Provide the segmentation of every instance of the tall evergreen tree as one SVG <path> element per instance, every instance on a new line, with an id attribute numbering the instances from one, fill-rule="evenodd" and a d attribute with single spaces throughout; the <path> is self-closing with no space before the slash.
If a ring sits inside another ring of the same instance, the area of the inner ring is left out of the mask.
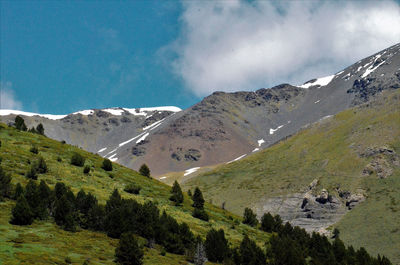
<path id="1" fill-rule="evenodd" d="M 18 199 L 22 194 L 23 196 L 24 190 L 21 184 L 19 183 L 17 183 L 14 193 L 13 198 L 14 200 L 18 200 Z"/>
<path id="2" fill-rule="evenodd" d="M 239 252 L 240 260 L 240 264 L 243 265 L 265 265 L 266 263 L 266 257 L 264 253 L 261 248 L 257 246 L 255 242 L 251 240 L 250 239 L 247 235 L 245 235 L 240 245 Z"/>
<path id="3" fill-rule="evenodd" d="M 202 194 L 201 190 L 197 187 L 196 187 L 192 198 L 193 201 L 193 205 L 192 205 L 194 208 L 201 209 L 201 210 L 204 209 L 204 205 L 205 201 Z"/>
<path id="4" fill-rule="evenodd" d="M 149 167 L 145 164 L 142 164 L 139 170 L 139 173 L 144 176 L 149 177 L 150 177 L 150 171 Z"/>
<path id="5" fill-rule="evenodd" d="M 12 217 L 10 221 L 11 224 L 18 225 L 31 225 L 34 219 L 34 215 L 26 199 L 22 194 L 18 199 L 16 204 L 14 208 L 12 210 Z"/>
<path id="6" fill-rule="evenodd" d="M 16 129 L 23 131 L 26 131 L 27 129 L 27 127 L 25 123 L 23 118 L 21 116 L 17 115 L 15 119 L 15 125 Z"/>
<path id="7" fill-rule="evenodd" d="M 174 204 L 176 205 L 180 205 L 183 201 L 184 199 L 182 191 L 180 186 L 178 182 L 177 183 L 176 179 L 172 187 L 171 191 L 172 195 L 170 196 L 170 200 L 176 203 Z"/>
<path id="8" fill-rule="evenodd" d="M 254 227 L 255 226 L 259 223 L 258 222 L 256 215 L 251 209 L 246 207 L 244 211 L 243 224 L 247 224 Z"/>
<path id="9" fill-rule="evenodd" d="M 111 211 L 116 209 L 120 207 L 121 207 L 122 203 L 122 199 L 120 193 L 119 195 L 118 189 L 114 189 L 114 190 L 109 199 L 106 203 L 106 212 L 111 212 Z"/>
<path id="10" fill-rule="evenodd" d="M 223 262 L 229 255 L 230 250 L 229 248 L 227 239 L 225 237 L 224 230 L 221 229 L 217 231 L 213 227 L 207 234 L 205 244 L 205 248 L 208 260 L 214 262 Z"/>
<path id="11" fill-rule="evenodd" d="M 132 233 L 128 232 L 130 233 L 125 233 L 121 235 L 118 246 L 115 251 L 115 262 L 119 264 L 126 265 L 139 265 L 143 264 L 143 256 L 144 254 L 142 249 L 139 245 L 138 242 Z"/>
<path id="12" fill-rule="evenodd" d="M 263 215 L 261 219 L 261 228 L 263 231 L 271 233 L 273 231 L 275 222 L 274 217 L 268 212 Z"/>
<path id="13" fill-rule="evenodd" d="M 41 135 L 44 135 L 44 128 L 42 124 L 43 123 L 39 123 L 36 128 L 36 132 Z"/>
<path id="14" fill-rule="evenodd" d="M 47 172 L 48 170 L 47 165 L 44 159 L 40 156 L 36 164 L 36 169 L 39 174 L 43 174 Z"/>

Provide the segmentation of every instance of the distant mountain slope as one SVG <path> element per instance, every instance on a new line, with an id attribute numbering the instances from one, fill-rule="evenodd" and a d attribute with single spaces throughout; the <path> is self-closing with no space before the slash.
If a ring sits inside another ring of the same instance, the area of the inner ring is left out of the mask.
<path id="1" fill-rule="evenodd" d="M 317 230 L 323 232 L 337 226 L 341 232 L 341 238 L 357 247 L 363 245 L 373 253 L 382 253 L 390 257 L 394 264 L 400 264 L 400 232 L 399 228 L 400 212 L 400 140 L 400 90 L 385 91 L 373 100 L 319 121 L 302 130 L 293 136 L 278 143 L 262 151 L 227 165 L 222 165 L 209 172 L 188 179 L 183 185 L 187 189 L 197 186 L 204 190 L 207 197 L 212 199 L 215 204 L 225 203 L 226 208 L 239 214 L 243 212 L 244 208 L 250 205 L 260 215 L 267 211 L 280 214 L 284 220 L 288 220 L 309 230 Z"/>
<path id="2" fill-rule="evenodd" d="M 253 92 L 242 92 L 230 93 L 216 92 L 186 110 L 178 112 L 164 111 L 146 111 L 147 115 L 139 115 L 128 109 L 97 110 L 86 113 L 68 115 L 62 119 L 54 120 L 46 119 L 52 117 L 26 117 L 28 125 L 43 122 L 47 136 L 59 140 L 64 140 L 92 152 L 96 152 L 123 165 L 136 169 L 143 163 L 147 163 L 155 175 L 159 176 L 172 171 L 182 171 L 196 167 L 202 167 L 230 161 L 244 157 L 295 133 L 301 128 L 326 116 L 335 114 L 352 106 L 365 102 L 381 91 L 387 89 L 396 89 L 400 87 L 400 43 L 364 59 L 334 75 L 309 81 L 300 86 L 284 84 L 267 89 L 263 88 Z M 0 117 L 3 122 L 10 122 L 15 116 L 9 115 Z"/>

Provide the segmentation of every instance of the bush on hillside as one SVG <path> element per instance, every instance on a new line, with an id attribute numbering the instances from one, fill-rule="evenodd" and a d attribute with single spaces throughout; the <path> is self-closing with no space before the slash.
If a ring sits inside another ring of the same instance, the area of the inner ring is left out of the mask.
<path id="1" fill-rule="evenodd" d="M 71 160 L 71 165 L 72 165 L 76 166 L 81 167 L 83 166 L 85 162 L 85 158 L 81 155 L 78 153 L 76 152 L 72 155 Z"/>
<path id="2" fill-rule="evenodd" d="M 106 171 L 112 171 L 113 167 L 112 169 L 112 163 L 109 159 L 105 158 L 103 161 L 102 165 L 102 169 L 104 169 Z"/>

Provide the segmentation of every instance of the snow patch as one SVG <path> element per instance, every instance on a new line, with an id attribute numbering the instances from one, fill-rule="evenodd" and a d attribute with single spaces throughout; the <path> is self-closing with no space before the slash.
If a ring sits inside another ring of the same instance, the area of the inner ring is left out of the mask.
<path id="1" fill-rule="evenodd" d="M 145 140 L 145 138 L 150 134 L 148 133 L 147 133 L 144 135 L 135 142 L 138 143 L 144 140 Z"/>
<path id="2" fill-rule="evenodd" d="M 318 100 L 314 102 L 316 104 L 320 102 L 320 100 Z"/>
<path id="3" fill-rule="evenodd" d="M 106 147 L 101 149 L 96 153 L 100 153 L 106 150 L 108 148 Z"/>
<path id="4" fill-rule="evenodd" d="M 46 114 L 42 114 L 27 112 L 15 110 L 4 109 L 0 109 L 0 116 L 5 116 L 13 114 L 16 115 L 20 115 L 32 117 L 32 116 L 36 116 L 43 117 L 48 119 L 55 120 L 61 119 L 67 116 L 68 115 L 58 115 Z"/>
<path id="5" fill-rule="evenodd" d="M 118 148 L 132 141 L 145 134 L 147 132 L 144 132 L 126 141 L 119 144 Z"/>
<path id="6" fill-rule="evenodd" d="M 161 177 L 160 176 L 160 180 L 168 178 L 165 176 Z"/>
<path id="7" fill-rule="evenodd" d="M 81 111 L 80 111 L 72 113 L 73 114 L 79 114 L 87 116 L 90 115 L 94 114 L 94 110 L 83 110 Z"/>
<path id="8" fill-rule="evenodd" d="M 102 109 L 102 111 L 104 111 L 116 116 L 118 116 L 122 115 L 125 111 L 123 109 L 119 108 L 110 108 L 106 109 Z"/>
<path id="9" fill-rule="evenodd" d="M 192 168 L 185 170 L 184 176 L 186 176 L 195 172 L 199 169 L 201 168 L 199 167 L 195 167 L 193 168 Z"/>
<path id="10" fill-rule="evenodd" d="M 143 131 L 150 129 L 151 131 L 153 129 L 155 129 L 153 128 L 151 127 L 156 126 L 156 127 L 162 122 L 166 119 L 165 118 L 163 119 L 153 123 L 152 124 L 147 126 L 143 128 Z M 152 129 L 151 129 L 149 128 L 152 128 Z"/>
<path id="11" fill-rule="evenodd" d="M 319 78 L 313 82 L 309 82 L 304 84 L 298 87 L 305 88 L 309 88 L 309 87 L 318 85 L 322 87 L 323 86 L 325 86 L 329 84 L 335 76 L 336 75 L 330 75 L 332 76 L 328 76 L 320 78 Z"/>
<path id="12" fill-rule="evenodd" d="M 252 152 L 255 152 L 261 150 L 259 148 L 255 148 Z"/>
<path id="13" fill-rule="evenodd" d="M 240 156 L 235 159 L 228 162 L 225 164 L 230 164 L 231 163 L 239 160 L 246 156 L 248 154 L 243 154 L 245 155 Z"/>
<path id="14" fill-rule="evenodd" d="M 371 73 L 373 72 L 385 62 L 386 61 L 382 61 L 382 62 L 377 65 L 378 66 L 373 67 L 373 64 L 367 69 L 361 77 L 361 78 L 365 78 L 366 77 Z M 377 55 L 375 60 L 374 62 L 379 58 L 382 56 L 378 55 L 380 56 Z"/>
<path id="15" fill-rule="evenodd" d="M 278 130 L 284 126 L 285 125 L 281 125 L 279 126 L 275 129 L 270 128 L 270 132 L 269 130 L 270 135 L 274 134 L 274 132 Z"/>
<path id="16" fill-rule="evenodd" d="M 265 143 L 264 139 L 260 139 L 259 141 L 258 139 L 258 144 L 259 148 L 263 143 Z"/>

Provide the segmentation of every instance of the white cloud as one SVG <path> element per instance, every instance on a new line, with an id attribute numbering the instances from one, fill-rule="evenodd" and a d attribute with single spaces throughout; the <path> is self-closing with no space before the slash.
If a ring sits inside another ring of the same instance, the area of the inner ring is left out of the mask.
<path id="1" fill-rule="evenodd" d="M 12 89 L 12 83 L 10 82 L 1 82 L 0 85 L 0 109 L 4 109 L 21 110 L 22 108 L 22 103 L 15 98 L 14 92 Z"/>
<path id="2" fill-rule="evenodd" d="M 201 97 L 217 90 L 228 91 L 253 90 L 262 87 L 268 87 L 286 82 L 300 84 L 312 78 L 331 74 L 363 58 L 390 46 L 400 41 L 400 5 L 392 1 L 342 1 L 287 1 L 282 3 L 265 1 L 253 2 L 232 0 L 228 1 L 183 1 L 184 10 L 181 17 L 182 27 L 179 38 L 165 49 L 176 54 L 176 59 L 172 61 L 174 72 L 183 79 L 187 87 Z"/>

